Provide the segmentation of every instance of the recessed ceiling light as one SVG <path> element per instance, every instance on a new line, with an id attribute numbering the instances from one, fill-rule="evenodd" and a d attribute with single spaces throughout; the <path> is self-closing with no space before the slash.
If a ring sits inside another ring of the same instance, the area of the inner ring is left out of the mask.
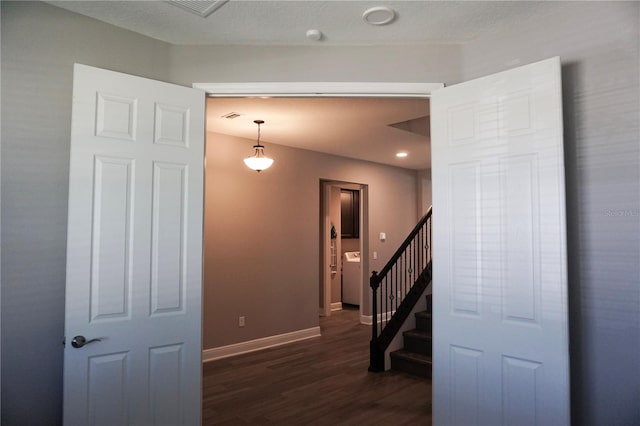
<path id="1" fill-rule="evenodd" d="M 380 6 L 367 9 L 363 14 L 363 19 L 366 23 L 379 26 L 386 25 L 390 23 L 394 20 L 396 16 L 396 11 L 388 7 Z"/>
<path id="2" fill-rule="evenodd" d="M 408 153 L 406 152 L 398 152 L 397 154 L 396 152 L 396 157 L 400 158 L 404 158 L 408 156 Z"/>

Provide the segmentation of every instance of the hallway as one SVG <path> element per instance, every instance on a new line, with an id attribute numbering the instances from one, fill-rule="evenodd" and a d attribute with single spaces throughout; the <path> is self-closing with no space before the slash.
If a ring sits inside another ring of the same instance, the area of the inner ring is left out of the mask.
<path id="1" fill-rule="evenodd" d="M 431 421 L 431 381 L 399 373 L 371 373 L 367 371 L 371 328 L 358 323 L 358 309 L 350 309 L 333 312 L 331 317 L 320 317 L 321 337 L 243 355 L 205 363 L 203 367 L 203 425 L 254 425 L 263 424 L 286 425 L 353 425 L 366 424 L 429 425 Z"/>

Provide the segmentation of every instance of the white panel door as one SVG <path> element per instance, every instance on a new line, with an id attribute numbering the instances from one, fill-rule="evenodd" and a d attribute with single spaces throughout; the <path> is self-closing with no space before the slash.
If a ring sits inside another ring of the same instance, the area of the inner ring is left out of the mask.
<path id="1" fill-rule="evenodd" d="M 204 93 L 197 90 L 76 64 L 74 74 L 69 193 L 64 378 L 64 424 L 72 425 L 199 425 L 201 413 L 201 321 L 204 125 Z M 81 339 L 82 335 L 88 343 L 81 347 L 77 344 Z"/>
<path id="2" fill-rule="evenodd" d="M 432 99 L 433 229 L 434 239 L 433 270 L 434 334 L 433 416 L 435 425 L 569 425 L 569 383 L 565 209 L 560 58 L 546 60 L 433 92 Z"/>

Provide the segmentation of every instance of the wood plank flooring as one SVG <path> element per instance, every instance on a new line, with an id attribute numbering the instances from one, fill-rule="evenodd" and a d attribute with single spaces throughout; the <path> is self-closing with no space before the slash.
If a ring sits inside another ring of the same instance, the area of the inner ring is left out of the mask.
<path id="1" fill-rule="evenodd" d="M 203 425 L 349 425 L 372 424 L 403 425 L 431 425 L 431 380 L 394 372 L 368 373 L 368 350 L 371 328 L 358 323 L 358 310 L 350 309 L 335 312 L 330 317 L 319 319 L 323 336 L 307 340 L 230 358 L 205 363 L 203 369 Z"/>

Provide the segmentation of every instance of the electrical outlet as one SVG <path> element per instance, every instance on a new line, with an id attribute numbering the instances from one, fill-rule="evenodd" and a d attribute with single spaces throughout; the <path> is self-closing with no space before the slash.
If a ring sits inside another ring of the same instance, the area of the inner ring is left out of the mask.
<path id="1" fill-rule="evenodd" d="M 245 316 L 240 316 L 238 322 L 238 326 L 240 327 L 244 327 L 245 325 Z"/>

